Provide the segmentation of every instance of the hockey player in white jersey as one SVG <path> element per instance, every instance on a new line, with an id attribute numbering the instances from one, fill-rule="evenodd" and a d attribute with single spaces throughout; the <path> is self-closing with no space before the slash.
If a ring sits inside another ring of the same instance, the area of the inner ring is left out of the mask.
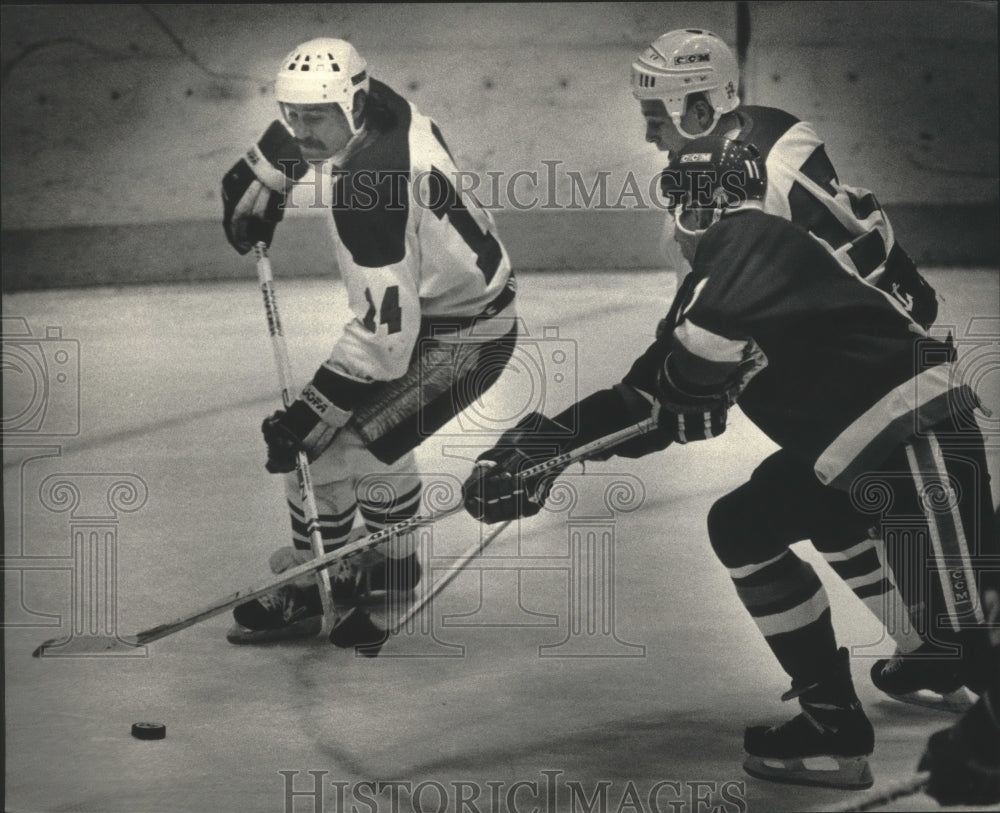
<path id="1" fill-rule="evenodd" d="M 270 245 L 292 186 L 305 177 L 310 165 L 333 177 L 329 222 L 335 257 L 353 314 L 331 352 L 288 409 L 278 411 L 263 422 L 268 472 L 285 474 L 293 544 L 271 556 L 271 570 L 281 572 L 312 557 L 294 470 L 297 451 L 304 450 L 310 462 L 324 546 L 328 552 L 348 542 L 358 514 L 363 522 L 354 533 L 374 532 L 417 514 L 423 489 L 413 450 L 492 386 L 508 362 L 516 340 L 515 287 L 509 261 L 490 213 L 460 198 L 453 182 L 457 169 L 437 124 L 385 84 L 370 77 L 365 60 L 348 41 L 322 37 L 299 45 L 282 61 L 274 89 L 283 121 L 274 121 L 257 144 L 231 168 L 223 180 L 224 226 L 227 238 L 238 252 L 245 255 L 259 239 Z M 321 602 L 316 584 L 308 580 L 235 608 L 234 644 L 310 634 L 318 628 Z M 401 539 L 388 543 L 377 560 L 333 579 L 335 604 L 351 604 L 361 589 L 412 588 L 422 575 L 416 552 Z"/>
<path id="2" fill-rule="evenodd" d="M 631 93 L 638 102 L 646 124 L 646 140 L 668 154 L 677 152 L 692 138 L 715 133 L 753 143 L 765 161 L 769 182 L 764 208 L 767 213 L 783 217 L 806 229 L 847 269 L 889 294 L 924 328 L 932 324 L 937 312 L 936 296 L 897 241 L 890 222 L 871 191 L 842 183 L 828 155 L 824 143 L 812 125 L 778 108 L 744 105 L 738 95 L 739 75 L 736 59 L 728 47 L 717 35 L 697 28 L 667 32 L 656 40 L 631 64 Z M 672 232 L 674 220 L 666 218 L 665 227 Z"/>
<path id="3" fill-rule="evenodd" d="M 713 133 L 753 143 L 765 161 L 768 182 L 763 211 L 789 220 L 807 230 L 848 272 L 884 292 L 899 309 L 910 318 L 916 331 L 929 329 L 937 314 L 937 296 L 897 241 L 890 221 L 870 190 L 845 184 L 839 177 L 814 126 L 780 109 L 741 104 L 737 59 L 717 35 L 701 29 L 678 29 L 659 36 L 631 65 L 631 91 L 645 119 L 645 138 L 660 150 L 674 155 L 694 138 Z M 933 620 L 918 615 L 928 604 L 920 586 L 908 579 L 909 568 L 896 563 L 897 550 L 869 537 L 865 528 L 855 528 L 850 536 L 835 539 L 824 536 L 812 540 L 836 572 L 842 576 L 859 598 L 884 622 L 897 643 L 896 657 L 875 662 L 871 671 L 873 681 L 882 690 L 901 699 L 943 706 L 967 703 L 958 676 L 958 664 L 915 630 L 934 630 Z M 812 479 L 800 463 L 781 451 L 764 463 L 759 481 L 763 490 Z M 664 245 L 671 245 L 675 221 L 668 216 L 664 225 Z M 834 510 L 818 493 L 817 514 Z M 899 623 L 910 612 L 913 623 Z"/>

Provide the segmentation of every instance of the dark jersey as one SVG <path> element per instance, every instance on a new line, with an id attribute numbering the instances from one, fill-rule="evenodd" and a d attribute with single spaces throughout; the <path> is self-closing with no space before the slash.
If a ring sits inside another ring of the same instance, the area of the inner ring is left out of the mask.
<path id="1" fill-rule="evenodd" d="M 624 382 L 646 392 L 654 392 L 656 374 L 669 352 L 692 393 L 724 387 L 749 354 L 748 347 L 766 360 L 766 367 L 752 378 L 737 401 L 747 416 L 775 442 L 812 464 L 822 482 L 847 488 L 855 474 L 880 463 L 899 442 L 944 419 L 953 403 L 975 403 L 967 391 L 957 401 L 955 391 L 964 387 L 956 380 L 952 346 L 917 334 L 912 321 L 877 290 L 843 267 L 816 241 L 785 219 L 747 208 L 724 217 L 703 235 L 689 273 L 680 287 L 661 337 L 636 361 Z"/>

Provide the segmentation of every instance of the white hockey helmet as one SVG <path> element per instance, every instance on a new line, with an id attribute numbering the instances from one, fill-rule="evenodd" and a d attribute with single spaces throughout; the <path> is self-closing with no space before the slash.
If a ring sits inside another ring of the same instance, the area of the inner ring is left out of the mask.
<path id="1" fill-rule="evenodd" d="M 669 32 L 659 37 L 631 64 L 631 87 L 633 96 L 639 100 L 661 100 L 679 132 L 688 139 L 711 133 L 722 114 L 732 111 L 741 103 L 738 95 L 739 73 L 737 62 L 731 50 L 716 34 L 700 29 L 683 29 Z M 704 133 L 688 134 L 680 126 L 688 94 L 704 92 L 714 110 L 713 123 Z"/>
<path id="2" fill-rule="evenodd" d="M 278 103 L 307 104 L 319 104 L 336 103 L 344 111 L 352 133 L 357 133 L 354 123 L 354 99 L 357 91 L 362 90 L 367 94 L 369 90 L 369 79 L 366 62 L 352 44 L 344 40 L 333 38 L 317 38 L 301 44 L 286 56 L 276 77 L 275 93 Z"/>

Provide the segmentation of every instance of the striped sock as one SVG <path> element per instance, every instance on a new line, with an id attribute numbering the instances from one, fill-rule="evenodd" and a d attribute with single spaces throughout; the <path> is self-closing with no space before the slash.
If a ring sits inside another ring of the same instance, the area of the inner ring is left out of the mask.
<path id="1" fill-rule="evenodd" d="M 728 569 L 737 593 L 781 665 L 796 685 L 818 682 L 823 676 L 818 670 L 820 665 L 829 663 L 837 648 L 826 591 L 812 567 L 789 550 L 765 562 Z"/>
<path id="2" fill-rule="evenodd" d="M 361 514 L 370 533 L 375 533 L 387 527 L 409 519 L 418 514 L 421 502 L 422 484 L 418 479 L 415 486 L 398 495 L 393 489 L 389 489 L 387 498 L 369 502 L 364 500 L 359 503 Z M 416 551 L 415 533 L 402 533 L 387 544 L 384 553 L 391 558 L 405 558 Z"/>
<path id="3" fill-rule="evenodd" d="M 353 524 L 357 506 L 353 505 L 348 509 L 336 514 L 320 514 L 318 518 L 320 531 L 323 541 L 325 552 L 329 552 L 343 546 L 347 541 Z M 289 501 L 288 506 L 291 520 L 293 544 L 297 550 L 311 550 L 310 536 L 304 513 L 300 507 Z"/>

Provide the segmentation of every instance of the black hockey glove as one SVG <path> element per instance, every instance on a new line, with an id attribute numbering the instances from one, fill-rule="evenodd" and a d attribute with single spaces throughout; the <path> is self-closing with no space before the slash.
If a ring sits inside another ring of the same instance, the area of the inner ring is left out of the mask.
<path id="1" fill-rule="evenodd" d="M 744 348 L 742 360 L 738 363 L 728 379 L 706 391 L 686 383 L 676 371 L 672 353 L 667 355 L 657 373 L 654 413 L 657 417 L 658 426 L 680 444 L 715 437 L 725 432 L 729 407 L 734 405 L 752 378 L 767 366 L 767 359 L 753 340 L 748 340 Z"/>
<path id="2" fill-rule="evenodd" d="M 988 805 L 1000 803 L 1000 724 L 991 712 L 987 697 L 983 696 L 953 727 L 937 731 L 931 735 L 918 766 L 918 771 L 928 771 L 930 775 L 926 793 L 942 805 Z"/>
<path id="3" fill-rule="evenodd" d="M 267 460 L 265 466 L 266 470 L 271 473 L 287 473 L 295 470 L 297 463 L 297 453 L 304 450 L 301 441 L 288 424 L 286 411 L 278 410 L 262 422 L 261 429 L 267 448 Z"/>
<path id="4" fill-rule="evenodd" d="M 476 519 L 490 524 L 535 515 L 540 511 L 556 477 L 565 469 L 565 465 L 554 467 L 540 474 L 522 478 L 519 473 L 564 452 L 563 446 L 571 439 L 571 434 L 565 427 L 538 413 L 531 413 L 500 437 L 496 445 L 477 458 L 475 467 L 463 485 L 463 499 L 466 510 Z"/>
<path id="5" fill-rule="evenodd" d="M 728 410 L 732 402 L 726 392 L 699 395 L 688 392 L 678 386 L 675 375 L 671 373 L 671 356 L 668 355 L 658 374 L 653 412 L 657 419 L 658 427 L 675 441 L 682 444 L 715 437 L 725 432 Z"/>
<path id="6" fill-rule="evenodd" d="M 278 410 L 262 422 L 261 429 L 267 448 L 267 459 L 265 467 L 269 473 L 287 473 L 296 470 L 298 451 L 305 451 L 309 462 L 314 461 L 333 441 L 338 432 L 352 414 L 328 403 L 322 418 L 301 398 L 294 401 L 288 410 Z M 309 393 L 311 385 L 303 392 Z"/>
<path id="7" fill-rule="evenodd" d="M 295 139 L 279 121 L 275 120 L 256 145 L 227 172 L 222 181 L 223 223 L 225 234 L 231 245 L 241 254 L 247 254 L 256 242 L 263 241 L 270 246 L 276 226 L 283 218 L 286 195 L 294 182 L 300 180 L 308 170 L 308 166 Z"/>

